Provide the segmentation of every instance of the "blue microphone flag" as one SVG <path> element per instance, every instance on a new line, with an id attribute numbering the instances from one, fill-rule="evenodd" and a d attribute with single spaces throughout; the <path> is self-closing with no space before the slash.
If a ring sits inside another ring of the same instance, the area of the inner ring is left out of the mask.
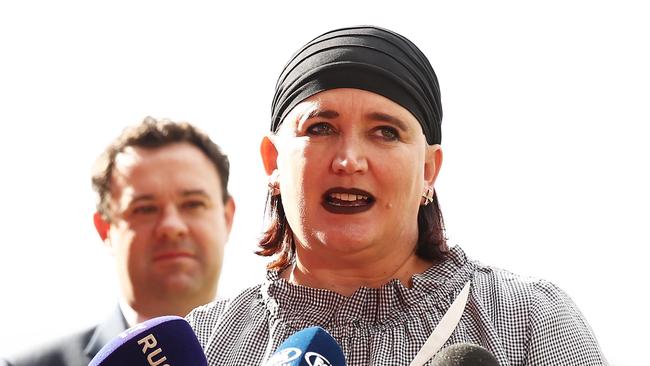
<path id="1" fill-rule="evenodd" d="M 179 366 L 183 365 L 202 366 L 207 366 L 207 361 L 203 351 L 189 323 L 183 318 L 176 316 L 163 316 L 148 320 L 129 329 L 124 332 L 103 347 L 91 361 L 89 366 Z"/>
<path id="2" fill-rule="evenodd" d="M 288 337 L 278 348 L 265 364 L 265 366 L 346 366 L 345 357 L 340 347 L 334 338 L 326 331 L 322 328 L 318 327 L 311 327 L 299 331 Z"/>

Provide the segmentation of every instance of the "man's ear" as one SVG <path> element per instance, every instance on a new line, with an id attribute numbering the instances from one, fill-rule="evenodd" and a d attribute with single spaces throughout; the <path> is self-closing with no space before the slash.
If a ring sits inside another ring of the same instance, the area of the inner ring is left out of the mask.
<path id="1" fill-rule="evenodd" d="M 273 171 L 277 169 L 277 160 L 278 152 L 276 148 L 275 143 L 272 136 L 267 135 L 263 138 L 261 143 L 260 150 L 265 170 L 267 175 L 271 175 Z"/>
<path id="2" fill-rule="evenodd" d="M 227 201 L 224 205 L 224 213 L 227 232 L 229 234 L 232 228 L 233 220 L 236 209 L 236 206 L 234 201 L 232 197 L 229 197 Z"/>
<path id="3" fill-rule="evenodd" d="M 425 184 L 429 187 L 433 187 L 441 168 L 443 157 L 441 146 L 438 144 L 428 146 L 425 155 L 425 161 L 424 174 Z"/>
<path id="4" fill-rule="evenodd" d="M 102 216 L 99 212 L 95 212 L 93 216 L 93 219 L 96 230 L 100 237 L 103 242 L 105 242 L 107 238 L 110 225 Z"/>

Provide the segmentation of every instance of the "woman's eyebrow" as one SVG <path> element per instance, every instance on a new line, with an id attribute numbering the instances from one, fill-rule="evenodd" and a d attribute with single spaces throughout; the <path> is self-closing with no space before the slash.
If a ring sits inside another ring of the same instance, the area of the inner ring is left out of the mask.
<path id="1" fill-rule="evenodd" d="M 328 110 L 330 109 L 323 110 L 316 108 L 312 110 L 303 118 L 303 120 L 310 119 L 316 117 L 321 117 L 325 118 L 332 119 L 339 117 L 339 113 L 333 110 Z"/>
<path id="2" fill-rule="evenodd" d="M 408 131 L 409 129 L 406 123 L 405 123 L 400 119 L 394 116 L 385 113 L 377 112 L 372 112 L 367 115 L 368 118 L 372 120 L 380 121 L 389 123 L 395 126 L 404 131 Z"/>

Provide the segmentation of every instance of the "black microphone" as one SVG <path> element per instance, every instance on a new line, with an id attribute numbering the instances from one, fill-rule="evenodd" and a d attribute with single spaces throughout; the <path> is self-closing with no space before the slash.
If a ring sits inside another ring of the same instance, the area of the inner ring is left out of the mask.
<path id="1" fill-rule="evenodd" d="M 477 345 L 469 343 L 457 343 L 444 348 L 437 353 L 433 359 L 431 366 L 499 366 L 499 364 L 495 357 L 489 350 Z"/>
<path id="2" fill-rule="evenodd" d="M 89 366 L 174 366 L 178 365 L 207 366 L 207 360 L 195 334 L 187 321 L 183 318 L 176 316 L 163 316 L 148 320 L 125 331 L 103 347 L 91 361 Z"/>
<path id="3" fill-rule="evenodd" d="M 299 331 L 288 337 L 278 348 L 275 352 L 263 366 L 346 366 L 345 357 L 340 347 L 332 336 L 322 328 L 318 327 L 311 327 Z"/>

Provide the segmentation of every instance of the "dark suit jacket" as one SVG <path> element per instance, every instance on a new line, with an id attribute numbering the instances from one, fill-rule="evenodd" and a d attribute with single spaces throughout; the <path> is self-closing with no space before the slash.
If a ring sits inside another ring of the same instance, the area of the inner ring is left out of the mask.
<path id="1" fill-rule="evenodd" d="M 58 340 L 45 346 L 23 354 L 15 358 L 9 358 L 8 366 L 87 366 L 91 360 L 104 345 L 109 342 L 127 328 L 126 322 L 119 308 L 119 306 L 104 322 L 94 327 Z"/>

